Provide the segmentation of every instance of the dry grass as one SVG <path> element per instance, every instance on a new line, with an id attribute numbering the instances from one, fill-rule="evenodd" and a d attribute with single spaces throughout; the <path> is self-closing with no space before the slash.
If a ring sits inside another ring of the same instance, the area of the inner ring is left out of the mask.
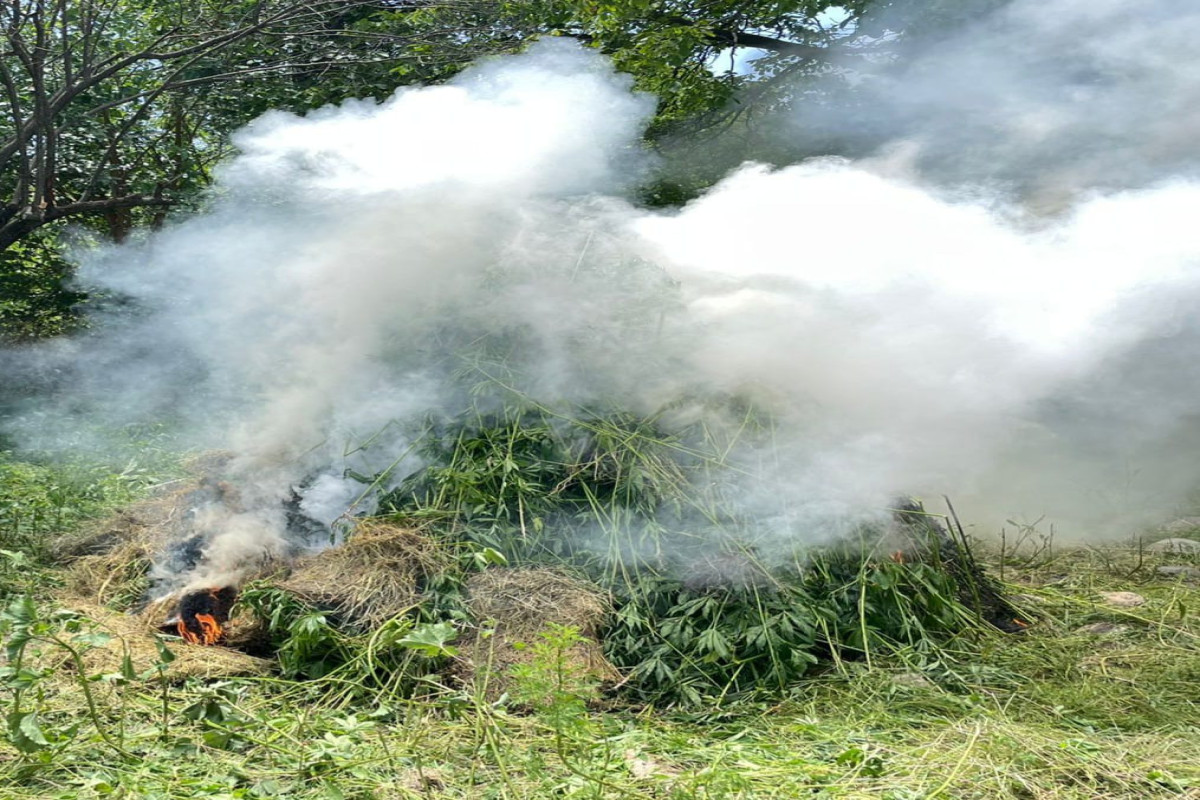
<path id="1" fill-rule="evenodd" d="M 95 631 L 111 637 L 107 643 L 82 650 L 83 665 L 88 675 L 120 673 L 125 654 L 129 655 L 134 672 L 140 675 L 150 672 L 147 678 L 157 679 L 153 671 L 160 658 L 157 642 L 159 638 L 157 629 L 143 616 L 133 616 L 116 612 L 108 608 L 83 602 L 76 602 L 65 606 L 91 621 Z M 172 639 L 167 644 L 176 657 L 166 668 L 167 680 L 178 681 L 189 677 L 220 678 L 267 675 L 272 671 L 273 662 L 223 647 L 192 645 Z M 58 649 L 46 653 L 46 666 L 62 669 L 75 669 L 71 656 L 64 650 Z"/>
<path id="2" fill-rule="evenodd" d="M 209 450 L 194 454 L 184 459 L 181 465 L 184 471 L 198 479 L 219 477 L 224 473 L 235 456 L 234 452 L 222 450 Z"/>
<path id="3" fill-rule="evenodd" d="M 447 557 L 437 544 L 418 531 L 377 520 L 368 520 L 360 523 L 344 543 L 298 560 L 289 576 L 278 585 L 314 606 L 334 612 L 341 624 L 364 629 L 372 628 L 413 608 L 420 600 L 420 584 L 423 578 L 435 574 L 447 566 Z"/>
<path id="4" fill-rule="evenodd" d="M 217 480 L 231 457 L 228 452 L 208 451 L 189 458 L 182 464 L 190 479 L 172 481 L 159 487 L 156 493 L 147 499 L 125 506 L 109 516 L 92 522 L 79 530 L 59 537 L 49 548 L 59 562 L 79 567 L 82 580 L 90 579 L 89 573 L 103 573 L 106 567 L 129 565 L 140 558 L 147 559 L 156 554 L 176 534 L 182 531 L 195 494 L 206 484 Z"/>
<path id="5" fill-rule="evenodd" d="M 197 487 L 192 483 L 169 492 L 129 506 L 69 537 L 65 537 L 54 545 L 54 549 L 59 560 L 68 564 L 66 572 L 67 589 L 74 596 L 91 598 L 103 605 L 127 605 L 146 589 L 145 580 L 152 561 L 182 529 L 190 498 Z"/>
<path id="6" fill-rule="evenodd" d="M 620 681 L 622 676 L 604 655 L 595 635 L 611 611 L 609 597 L 597 587 L 563 571 L 549 568 L 492 568 L 471 576 L 467 583 L 467 603 L 476 627 L 465 638 L 454 668 L 455 677 L 479 695 L 494 700 L 512 687 L 512 667 L 530 662 L 535 656 L 527 646 L 551 624 L 576 627 L 585 640 L 575 645 L 566 655 L 569 662 L 580 673 L 610 685 Z"/>

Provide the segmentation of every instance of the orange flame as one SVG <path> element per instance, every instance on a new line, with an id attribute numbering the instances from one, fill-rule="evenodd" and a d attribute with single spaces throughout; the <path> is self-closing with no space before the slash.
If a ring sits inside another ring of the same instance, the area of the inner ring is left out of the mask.
<path id="1" fill-rule="evenodd" d="M 225 632 L 217 618 L 213 614 L 203 613 L 195 613 L 192 618 L 195 625 L 199 626 L 201 632 L 197 633 L 190 629 L 187 620 L 182 618 L 177 622 L 177 631 L 184 640 L 192 644 L 213 645 L 219 644 L 224 638 Z M 215 601 L 220 588 L 213 588 L 208 591 Z"/>
<path id="2" fill-rule="evenodd" d="M 224 632 L 221 626 L 214 616 L 209 614 L 197 614 L 193 617 L 202 630 L 198 635 L 190 630 L 182 619 L 176 624 L 180 635 L 185 641 L 193 644 L 210 645 L 218 644 L 223 637 Z"/>

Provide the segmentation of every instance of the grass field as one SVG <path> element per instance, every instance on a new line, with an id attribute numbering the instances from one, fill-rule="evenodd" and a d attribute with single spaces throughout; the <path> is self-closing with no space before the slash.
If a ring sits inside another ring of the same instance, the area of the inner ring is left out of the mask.
<path id="1" fill-rule="evenodd" d="M 874 658 L 832 658 L 782 690 L 674 706 L 635 704 L 619 690 L 596 696 L 594 681 L 564 656 L 580 638 L 572 629 L 552 628 L 530 641 L 528 662 L 515 667 L 510 690 L 498 698 L 455 686 L 438 673 L 419 678 L 403 692 L 368 688 L 358 673 L 336 670 L 321 678 L 294 681 L 275 676 L 174 681 L 165 676 L 169 660 L 191 646 L 170 638 L 149 669 L 127 662 L 92 671 L 86 667 L 89 650 L 105 644 L 106 632 L 87 618 L 55 613 L 63 574 L 10 538 L 5 541 L 0 585 L 4 592 L 6 742 L 0 746 L 0 798 L 538 798 L 542 797 L 1087 798 L 1200 797 L 1200 591 L 1195 580 L 1157 573 L 1160 564 L 1197 567 L 1196 556 L 1149 554 L 1137 547 L 1069 548 L 1004 556 L 1004 581 L 1032 623 L 1025 633 L 972 635 L 878 653 Z M 1102 592 L 1135 591 L 1145 603 L 1117 607 Z M 981 545 L 979 554 L 998 577 L 1001 555 Z M 113 503 L 126 496 L 110 487 Z"/>

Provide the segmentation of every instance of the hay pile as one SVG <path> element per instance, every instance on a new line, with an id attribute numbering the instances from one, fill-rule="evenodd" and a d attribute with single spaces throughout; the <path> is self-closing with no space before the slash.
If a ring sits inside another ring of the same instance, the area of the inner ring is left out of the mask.
<path id="1" fill-rule="evenodd" d="M 288 577 L 277 585 L 311 605 L 331 612 L 341 626 L 359 629 L 370 629 L 410 610 L 420 602 L 422 581 L 444 569 L 449 563 L 448 558 L 436 543 L 418 531 L 379 520 L 363 520 L 343 544 L 299 559 Z"/>
<path id="2" fill-rule="evenodd" d="M 128 615 L 101 606 L 79 602 L 67 606 L 94 623 L 94 630 L 112 637 L 107 644 L 90 647 L 82 653 L 83 666 L 89 675 L 120 673 L 125 653 L 129 654 L 134 672 L 140 675 L 154 669 L 160 658 L 157 643 L 157 631 L 145 618 Z M 166 668 L 167 680 L 178 681 L 190 677 L 218 678 L 242 676 L 261 676 L 271 673 L 273 662 L 223 647 L 192 645 L 172 639 L 166 644 L 176 657 Z M 73 671 L 75 666 L 69 654 L 61 648 L 46 648 L 43 653 L 44 666 Z M 147 677 L 157 681 L 157 672 Z"/>
<path id="3" fill-rule="evenodd" d="M 609 596 L 599 588 L 561 570 L 549 568 L 491 568 L 471 576 L 467 582 L 467 603 L 476 628 L 463 639 L 453 672 L 455 677 L 471 690 L 492 702 L 512 686 L 512 667 L 530 662 L 534 655 L 526 645 L 535 641 L 550 623 L 577 628 L 585 640 L 574 646 L 566 655 L 568 663 L 575 671 L 604 685 L 620 682 L 621 674 L 604 656 L 596 636 L 611 611 Z"/>
<path id="4" fill-rule="evenodd" d="M 59 601 L 94 621 L 98 629 L 114 636 L 109 644 L 87 650 L 84 667 L 92 674 L 118 672 L 126 649 L 138 674 L 152 669 L 158 660 L 159 627 L 172 617 L 180 599 L 178 591 L 143 606 L 150 563 L 195 534 L 193 509 L 206 503 L 227 501 L 233 490 L 212 474 L 218 467 L 206 463 L 201 475 L 177 482 L 154 498 L 130 506 L 57 547 L 62 560 L 68 564 L 68 584 Z M 577 627 L 587 640 L 574 646 L 567 657 L 585 674 L 603 683 L 621 679 L 594 639 L 610 608 L 607 596 L 595 587 L 556 569 L 490 569 L 472 576 L 467 583 L 468 605 L 477 627 L 466 635 L 454 672 L 461 680 L 496 698 L 511 681 L 510 667 L 531 661 L 533 653 L 514 644 L 535 641 L 548 622 Z M 369 631 L 421 604 L 428 580 L 454 567 L 453 557 L 444 546 L 417 530 L 379 519 L 361 520 L 343 544 L 298 558 L 289 565 L 267 564 L 258 577 L 327 613 L 333 625 L 348 631 Z M 178 655 L 166 673 L 173 679 L 193 676 L 218 677 L 266 674 L 274 662 L 242 652 L 270 653 L 266 624 L 251 613 L 241 613 L 226 623 L 226 647 L 190 645 L 171 637 L 169 647 Z M 69 661 L 65 653 L 59 653 L 59 666 Z M 134 615 L 112 609 L 137 609 Z"/>
<path id="5" fill-rule="evenodd" d="M 158 661 L 156 641 L 160 627 L 174 612 L 181 593 L 168 594 L 140 608 L 149 587 L 149 571 L 153 561 L 161 557 L 166 548 L 192 535 L 192 511 L 197 505 L 227 495 L 232 490 L 218 478 L 230 456 L 221 452 L 202 453 L 184 465 L 190 476 L 163 486 L 153 497 L 137 502 L 54 543 L 54 550 L 60 562 L 66 564 L 66 583 L 58 598 L 63 607 L 74 610 L 96 623 L 97 629 L 114 637 L 107 646 L 90 649 L 84 656 L 85 668 L 92 674 L 119 671 L 126 648 L 139 675 Z M 273 663 L 238 651 L 261 652 L 265 626 L 246 614 L 226 622 L 228 647 L 201 647 L 170 638 L 167 646 L 178 656 L 166 673 L 172 679 L 196 676 L 215 678 L 267 674 Z M 60 651 L 54 657 L 55 665 L 74 669 L 66 653 Z M 264 565 L 264 573 L 278 565 Z"/>
<path id="6" fill-rule="evenodd" d="M 70 596 L 90 599 L 99 604 L 129 606 L 139 599 L 148 587 L 147 577 L 152 561 L 161 556 L 167 546 L 188 536 L 192 520 L 190 512 L 196 505 L 228 492 L 228 487 L 220 481 L 220 474 L 232 456 L 228 452 L 212 451 L 193 456 L 184 466 L 189 476 L 161 486 L 152 497 L 125 507 L 109 517 L 97 521 L 74 533 L 61 537 L 53 543 L 52 549 L 58 561 L 67 565 L 67 591 Z"/>
<path id="7" fill-rule="evenodd" d="M 67 590 L 73 596 L 91 599 L 100 604 L 129 604 L 137 600 L 148 588 L 147 577 L 152 562 L 186 525 L 186 515 L 197 486 L 187 483 L 157 496 L 134 504 L 68 538 L 61 539 L 53 545 L 58 559 L 67 564 Z"/>

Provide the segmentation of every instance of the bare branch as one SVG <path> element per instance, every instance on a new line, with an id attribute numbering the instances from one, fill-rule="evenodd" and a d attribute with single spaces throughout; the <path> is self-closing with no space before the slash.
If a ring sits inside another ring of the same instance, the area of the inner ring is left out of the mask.
<path id="1" fill-rule="evenodd" d="M 58 206 L 47 211 L 45 221 L 49 222 L 63 218 L 91 214 L 102 211 L 142 207 L 165 207 L 174 205 L 177 201 L 156 197 L 137 194 L 119 197 L 70 203 Z"/>

